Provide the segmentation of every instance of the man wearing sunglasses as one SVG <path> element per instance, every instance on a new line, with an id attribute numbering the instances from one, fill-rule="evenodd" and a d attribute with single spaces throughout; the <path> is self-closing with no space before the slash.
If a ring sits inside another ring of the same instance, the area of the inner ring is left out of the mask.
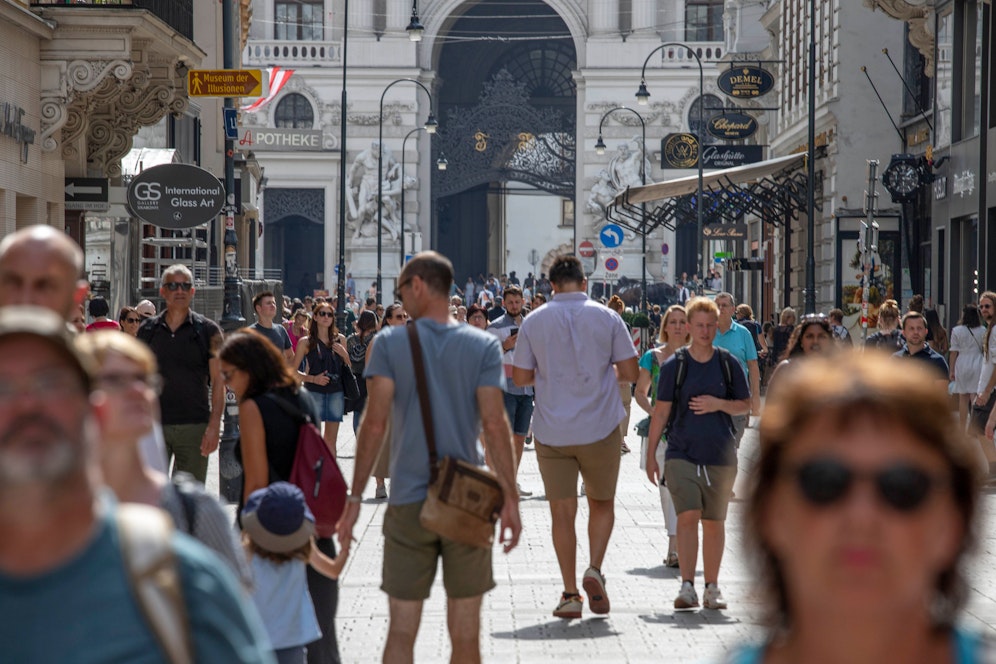
<path id="1" fill-rule="evenodd" d="M 171 457 L 176 457 L 172 472 L 187 471 L 203 484 L 206 480 L 208 456 L 219 447 L 221 420 L 225 405 L 225 387 L 220 372 L 220 365 L 215 353 L 222 340 L 222 332 L 217 323 L 191 310 L 191 305 L 195 292 L 192 273 L 186 266 L 178 264 L 167 267 L 162 276 L 160 293 L 166 303 L 166 309 L 159 315 L 146 319 L 138 331 L 138 338 L 149 345 L 156 357 L 163 383 L 163 391 L 160 398 L 162 422 L 167 452 L 167 468 Z"/>

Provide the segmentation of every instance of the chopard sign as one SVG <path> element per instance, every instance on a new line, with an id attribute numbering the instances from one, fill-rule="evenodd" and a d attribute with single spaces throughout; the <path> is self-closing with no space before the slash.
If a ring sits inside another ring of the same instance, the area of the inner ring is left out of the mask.
<path id="1" fill-rule="evenodd" d="M 745 113 L 727 112 L 722 115 L 714 116 L 707 122 L 707 131 L 716 138 L 731 140 L 739 140 L 747 138 L 754 134 L 758 128 L 757 119 Z"/>

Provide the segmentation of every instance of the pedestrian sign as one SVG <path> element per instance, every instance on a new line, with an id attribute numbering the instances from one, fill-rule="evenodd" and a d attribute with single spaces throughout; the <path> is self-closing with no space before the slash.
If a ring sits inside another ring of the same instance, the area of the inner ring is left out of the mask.
<path id="1" fill-rule="evenodd" d="M 187 77 L 187 88 L 189 97 L 260 97 L 263 93 L 264 75 L 261 69 L 250 69 L 248 70 L 188 70 Z"/>

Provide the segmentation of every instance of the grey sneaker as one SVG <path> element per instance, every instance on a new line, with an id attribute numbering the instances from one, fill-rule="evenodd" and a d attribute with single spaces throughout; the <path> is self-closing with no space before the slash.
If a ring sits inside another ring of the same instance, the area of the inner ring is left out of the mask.
<path id="1" fill-rule="evenodd" d="M 597 614 L 607 614 L 610 609 L 610 602 L 605 589 L 605 580 L 600 571 L 590 566 L 584 574 L 582 583 L 584 591 L 588 594 L 589 606 L 592 611 Z"/>
<path id="2" fill-rule="evenodd" d="M 520 497 L 528 497 L 533 495 L 533 492 L 523 489 L 520 484 L 517 483 L 517 490 Z"/>
<path id="3" fill-rule="evenodd" d="M 704 607 L 707 609 L 718 610 L 727 608 L 727 603 L 717 585 L 711 584 L 706 587 L 704 593 Z"/>
<path id="4" fill-rule="evenodd" d="M 697 608 L 700 606 L 698 597 L 693 585 L 684 581 L 680 591 L 674 602 L 674 608 L 680 610 L 688 610 Z"/>

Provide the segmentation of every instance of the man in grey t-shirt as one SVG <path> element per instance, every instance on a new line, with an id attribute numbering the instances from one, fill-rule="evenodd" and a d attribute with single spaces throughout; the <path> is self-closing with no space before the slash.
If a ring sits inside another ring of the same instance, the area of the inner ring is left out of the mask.
<path id="1" fill-rule="evenodd" d="M 337 528 L 340 542 L 350 542 L 360 507 L 360 500 L 386 432 L 388 416 L 393 416 L 391 447 L 391 493 L 383 527 L 385 541 L 382 588 L 389 596 L 390 622 L 384 661 L 411 661 L 423 602 L 429 595 L 440 556 L 443 560 L 444 582 L 448 598 L 448 621 L 453 652 L 469 660 L 480 659 L 480 609 L 484 592 L 494 587 L 490 549 L 479 549 L 445 539 L 421 527 L 418 517 L 429 485 L 430 468 L 407 328 L 400 326 L 383 330 L 377 337 L 364 373 L 368 383 L 368 402 L 358 434 L 354 475 L 346 508 Z M 515 480 L 510 427 L 504 411 L 502 359 L 497 338 L 467 325 L 458 323 L 450 316 L 448 297 L 453 277 L 451 262 L 436 252 L 422 252 L 407 263 L 398 279 L 396 297 L 415 321 L 424 356 L 438 454 L 480 464 L 476 440 L 481 429 L 491 465 L 503 490 L 504 502 L 500 516 L 500 538 L 506 553 L 516 546 L 521 528 Z"/>
<path id="2" fill-rule="evenodd" d="M 277 307 L 274 292 L 264 291 L 253 297 L 253 305 L 257 318 L 257 322 L 249 327 L 267 337 L 277 348 L 289 363 L 293 362 L 294 352 L 290 339 L 286 329 L 278 323 L 274 323 L 277 313 Z"/>

